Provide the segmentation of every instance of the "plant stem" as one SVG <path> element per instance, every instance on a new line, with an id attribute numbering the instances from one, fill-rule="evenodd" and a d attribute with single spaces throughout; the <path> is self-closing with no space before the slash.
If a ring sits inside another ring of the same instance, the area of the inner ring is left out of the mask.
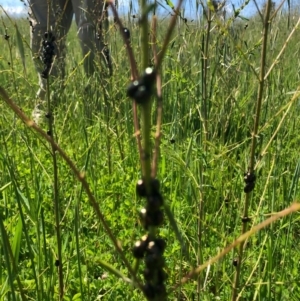
<path id="1" fill-rule="evenodd" d="M 207 150 L 208 132 L 208 105 L 207 101 L 208 99 L 207 95 L 208 93 L 207 84 L 208 68 L 209 52 L 210 34 L 212 18 L 212 13 L 210 8 L 208 6 L 206 15 L 207 21 L 207 26 L 206 33 L 203 33 L 202 40 L 202 77 L 201 81 L 202 87 L 201 119 L 203 128 L 203 136 L 202 142 L 204 155 L 206 155 Z M 198 202 L 198 212 L 197 235 L 197 266 L 202 265 L 203 261 L 202 249 L 203 247 L 203 224 L 205 208 L 204 209 L 205 200 L 205 196 L 204 189 L 206 180 L 205 177 L 205 167 L 202 163 L 199 167 L 200 175 L 199 174 L 200 192 L 200 198 Z M 200 296 L 202 288 L 202 278 L 200 273 L 197 278 L 197 300 L 200 301 Z"/>
<path id="2" fill-rule="evenodd" d="M 208 65 L 209 47 L 210 37 L 211 21 L 212 23 L 211 16 L 211 12 L 210 8 L 208 8 L 207 17 L 207 27 L 206 34 L 203 35 L 202 46 L 203 51 L 202 58 L 202 106 L 201 104 L 202 110 L 202 118 L 205 141 L 209 140 L 208 139 L 208 126 L 207 122 L 208 117 L 207 106 L 207 75 Z"/>
<path id="3" fill-rule="evenodd" d="M 150 188 L 151 170 L 151 112 L 152 102 L 153 101 L 149 100 L 144 102 L 144 103 L 141 107 L 141 116 L 142 124 L 141 126 L 142 130 L 143 144 L 143 148 L 141 156 L 141 160 L 143 161 L 144 173 L 143 175 L 147 190 L 151 189 Z M 144 71 L 147 68 L 149 63 L 149 54 L 148 31 L 149 33 L 148 26 L 148 14 L 146 14 L 148 0 L 141 0 L 142 21 L 141 24 L 141 34 L 142 56 L 142 67 Z"/>
<path id="4" fill-rule="evenodd" d="M 54 205 L 55 225 L 55 229 L 57 241 L 57 259 L 59 264 L 58 267 L 59 289 L 59 299 L 62 300 L 64 292 L 63 273 L 62 249 L 61 244 L 60 218 L 59 194 L 58 179 L 58 174 L 57 159 L 55 146 L 51 144 L 52 149 L 53 171 L 53 199 Z M 53 138 L 53 118 L 51 109 L 50 96 L 50 90 L 49 79 L 47 79 L 47 98 L 48 122 L 49 130 L 48 134 Z"/>
<path id="5" fill-rule="evenodd" d="M 256 146 L 260 115 L 264 89 L 265 77 L 266 56 L 267 52 L 267 42 L 269 27 L 270 22 L 269 21 L 271 6 L 271 0 L 268 0 L 264 20 L 263 37 L 261 55 L 260 73 L 259 80 L 258 93 L 257 97 L 255 118 L 254 127 L 252 138 L 250 158 L 248 172 L 253 173 L 254 169 L 255 161 L 255 150 Z M 238 296 L 239 281 L 240 281 L 244 247 L 244 242 L 242 242 L 239 247 L 238 254 L 238 262 L 235 275 L 232 294 L 232 301 L 236 301 Z M 246 193 L 245 197 L 245 201 L 243 213 L 243 218 L 247 219 L 251 193 Z M 246 233 L 248 228 L 247 223 L 243 221 L 242 230 L 242 234 Z"/>
<path id="6" fill-rule="evenodd" d="M 154 58 L 154 62 L 156 67 L 157 76 L 156 81 L 157 103 L 157 122 L 156 126 L 155 143 L 155 149 L 153 157 L 152 166 L 152 170 L 151 177 L 154 178 L 157 176 L 158 162 L 160 151 L 160 140 L 161 136 L 162 114 L 163 107 L 162 96 L 162 83 L 161 76 L 157 67 L 158 62 L 157 47 L 156 48 L 157 42 L 156 38 L 157 34 L 157 17 L 153 15 L 152 24 L 152 28 L 151 32 L 152 48 Z"/>

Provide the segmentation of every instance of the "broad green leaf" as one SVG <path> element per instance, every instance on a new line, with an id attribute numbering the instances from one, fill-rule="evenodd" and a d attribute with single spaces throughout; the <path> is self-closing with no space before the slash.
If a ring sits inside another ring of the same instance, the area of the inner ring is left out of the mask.
<path id="1" fill-rule="evenodd" d="M 81 300 L 82 300 L 81 297 L 81 293 L 78 293 L 74 295 L 72 299 L 72 301 L 78 300 L 76 301 Z"/>

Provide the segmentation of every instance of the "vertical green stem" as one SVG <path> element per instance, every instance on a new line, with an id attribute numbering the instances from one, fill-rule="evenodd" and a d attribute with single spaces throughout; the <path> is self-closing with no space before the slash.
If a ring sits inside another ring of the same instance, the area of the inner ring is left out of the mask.
<path id="1" fill-rule="evenodd" d="M 146 69 L 148 67 L 149 55 L 148 35 L 148 21 L 147 8 L 148 0 L 141 0 L 141 10 L 142 14 L 141 23 L 141 37 L 142 57 L 142 65 L 143 69 Z"/>
<path id="2" fill-rule="evenodd" d="M 209 48 L 210 39 L 211 19 L 211 11 L 208 7 L 207 14 L 207 26 L 206 33 L 203 33 L 202 40 L 202 93 L 201 116 L 203 127 L 203 134 L 204 140 L 202 138 L 203 150 L 205 156 L 207 151 L 208 129 L 208 104 L 207 93 L 208 95 L 207 86 L 207 74 L 208 70 Z M 197 252 L 197 265 L 202 265 L 203 261 L 202 251 L 203 245 L 203 224 L 205 208 L 204 209 L 205 199 L 204 201 L 205 195 L 204 191 L 205 183 L 205 171 L 202 163 L 199 167 L 200 175 L 199 179 L 200 185 L 200 199 L 198 204 L 198 208 L 199 214 L 197 228 L 197 237 L 198 241 Z M 202 278 L 200 273 L 197 279 L 197 300 L 200 301 L 200 295 L 202 288 Z"/>
<path id="3" fill-rule="evenodd" d="M 53 184 L 53 200 L 54 204 L 55 224 L 55 229 L 57 241 L 57 253 L 58 267 L 59 289 L 59 300 L 63 299 L 64 290 L 63 275 L 63 266 L 62 255 L 60 223 L 60 213 L 59 198 L 58 175 L 57 161 L 56 150 L 53 144 L 51 144 L 52 148 L 53 172 L 54 173 L 53 178 L 54 183 Z M 49 78 L 47 78 L 47 101 L 48 117 L 49 135 L 53 138 L 54 133 L 53 132 L 53 114 L 51 108 L 50 95 L 50 91 Z M 48 9 L 47 14 L 47 30 L 49 34 L 50 28 L 50 17 L 51 1 L 47 0 L 47 5 Z"/>
<path id="4" fill-rule="evenodd" d="M 255 152 L 256 146 L 260 115 L 264 89 L 265 78 L 265 72 L 267 49 L 267 43 L 269 27 L 270 23 L 269 21 L 271 6 L 271 0 L 268 0 L 264 19 L 263 38 L 261 54 L 260 74 L 259 79 L 258 93 L 257 97 L 255 118 L 254 127 L 252 138 L 251 148 L 250 159 L 248 170 L 251 174 L 254 170 L 255 160 Z M 241 274 L 241 269 L 243 257 L 244 246 L 244 242 L 242 242 L 239 247 L 238 254 L 238 262 L 235 275 L 232 294 L 232 301 L 236 301 L 238 296 L 239 283 Z M 243 218 L 247 219 L 251 193 L 246 193 L 245 198 L 245 203 L 243 213 Z M 243 235 L 248 229 L 247 223 L 243 221 L 242 230 Z"/>
<path id="5" fill-rule="evenodd" d="M 210 36 L 211 24 L 212 20 L 211 19 L 211 11 L 208 7 L 207 18 L 207 28 L 205 36 L 203 36 L 202 49 L 203 49 L 202 60 L 202 101 L 203 101 L 202 106 L 203 126 L 205 139 L 207 142 L 208 136 L 208 117 L 207 90 L 207 74 L 208 66 L 209 46 Z"/>
<path id="6" fill-rule="evenodd" d="M 59 300 L 63 299 L 64 290 L 63 277 L 63 271 L 62 254 L 60 226 L 60 213 L 59 198 L 58 175 L 57 161 L 56 150 L 52 144 L 52 149 L 53 171 L 53 198 L 54 204 L 55 224 L 55 228 L 57 240 L 57 259 L 59 263 L 58 267 L 59 289 Z M 50 98 L 50 94 L 49 79 L 47 79 L 47 102 L 48 112 L 50 112 L 50 115 L 48 119 L 49 133 L 52 138 L 53 136 L 53 118 L 51 108 Z"/>
<path id="7" fill-rule="evenodd" d="M 142 159 L 144 162 L 144 175 L 143 175 L 146 185 L 147 189 L 149 189 L 150 180 L 151 176 L 151 110 L 152 102 L 149 100 L 144 103 L 141 107 L 141 112 L 142 126 L 141 124 L 142 132 L 143 150 Z M 149 32 L 148 27 L 148 15 L 146 14 L 148 1 L 146 0 L 141 0 L 142 21 L 141 24 L 141 34 L 142 56 L 142 67 L 144 71 L 148 67 L 149 57 L 148 32 Z"/>

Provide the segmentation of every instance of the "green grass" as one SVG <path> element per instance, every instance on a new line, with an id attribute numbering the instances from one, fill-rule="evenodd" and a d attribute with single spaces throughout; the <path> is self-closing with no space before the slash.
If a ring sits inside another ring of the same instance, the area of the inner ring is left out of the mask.
<path id="1" fill-rule="evenodd" d="M 158 173 L 163 195 L 173 214 L 189 254 L 183 253 L 170 222 L 166 220 L 159 233 L 168 242 L 165 254 L 169 300 L 231 300 L 235 268 L 232 261 L 239 256 L 237 248 L 202 272 L 198 280 L 194 278 L 176 290 L 172 289 L 192 268 L 216 255 L 241 234 L 244 203 L 244 173 L 248 168 L 258 86 L 258 80 L 254 72 L 259 74 L 263 25 L 256 16 L 250 20 L 236 22 L 234 29 L 222 25 L 215 19 L 209 38 L 205 88 L 208 132 L 206 136 L 203 130 L 203 46 L 207 33 L 201 20 L 178 23 L 162 65 L 163 93 L 163 116 L 161 150 Z M 125 95 L 130 79 L 130 68 L 123 43 L 117 28 L 112 23 L 109 32 L 109 40 L 115 72 L 109 82 L 96 76 L 90 80 L 91 88 L 88 94 L 85 89 L 87 81 L 80 63 L 82 59 L 74 25 L 68 37 L 67 84 L 64 90 L 58 80 L 51 83 L 51 98 L 57 100 L 54 123 L 56 141 L 72 160 L 80 171 L 84 172 L 91 189 L 112 232 L 118 240 L 129 262 L 134 264 L 131 248 L 145 233 L 138 220 L 139 212 L 144 204 L 135 194 L 135 184 L 141 176 L 140 160 L 135 140 L 132 113 L 132 103 Z M 0 300 L 25 300 L 21 293 L 29 300 L 55 300 L 59 298 L 58 275 L 56 266 L 57 250 L 53 204 L 53 162 L 49 144 L 20 121 L 2 100 L 0 106 L 0 234 Z M 300 144 L 299 68 L 300 32 L 298 27 L 265 83 L 255 154 L 256 185 L 249 204 L 250 227 L 261 222 L 299 199 Z M 65 300 L 142 300 L 142 293 L 114 275 L 107 263 L 127 277 L 128 272 L 94 212 L 82 187 L 62 158 L 58 156 L 59 197 Z M 250 237 L 245 245 L 239 291 L 241 300 L 300 300 L 299 253 L 299 214 L 294 212 Z M 37 76 L 32 63 L 29 45 L 29 27 L 26 20 L 11 20 L 3 16 L 1 23 L 0 84 L 29 117 L 35 103 L 35 94 L 38 88 Z M 278 15 L 272 22 L 267 43 L 266 70 L 270 68 L 293 28 L 287 28 L 287 14 Z M 142 61 L 139 26 L 132 18 L 123 22 L 131 30 L 133 48 L 138 62 Z M 163 45 L 168 20 L 159 20 L 158 47 Z M 21 33 L 26 67 L 24 71 L 14 21 Z M 89 104 L 92 120 L 86 119 L 85 104 Z M 5 27 L 10 38 L 4 41 Z M 298 11 L 293 22 L 299 19 Z M 204 209 L 199 213 L 200 202 Z M 155 135 L 154 125 L 150 134 Z M 157 116 L 153 113 L 153 123 Z"/>

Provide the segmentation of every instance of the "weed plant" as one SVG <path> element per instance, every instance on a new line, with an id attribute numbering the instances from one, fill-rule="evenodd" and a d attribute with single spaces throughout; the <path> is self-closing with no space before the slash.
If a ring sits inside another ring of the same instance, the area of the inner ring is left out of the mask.
<path id="1" fill-rule="evenodd" d="M 157 176 L 164 201 L 165 221 L 155 234 L 166 241 L 164 255 L 168 300 L 299 300 L 299 206 L 295 201 L 299 200 L 300 159 L 299 154 L 299 95 L 300 91 L 299 64 L 300 35 L 299 30 L 299 8 L 293 7 L 291 14 L 281 8 L 268 14 L 268 4 L 261 16 L 257 14 L 246 20 L 239 11 L 224 20 L 211 4 L 202 3 L 202 16 L 195 20 L 187 20 L 183 14 L 179 16 L 159 71 L 162 81 L 161 97 L 163 108 Z M 136 182 L 144 176 L 135 137 L 139 135 L 133 125 L 133 101 L 128 99 L 126 92 L 133 76 L 122 35 L 117 24 L 110 23 L 107 35 L 114 71 L 109 80 L 97 75 L 87 81 L 82 69 L 83 63 L 74 25 L 68 37 L 67 77 L 63 83 L 58 79 L 49 82 L 49 101 L 56 103 L 53 113 L 53 139 L 41 130 L 49 130 L 47 123 L 38 126 L 28 120 L 35 103 L 35 94 L 38 89 L 36 72 L 33 66 L 29 44 L 29 24 L 24 18 L 13 19 L 1 8 L 0 96 L 0 204 L 0 300 L 141 300 L 144 262 L 137 264 L 131 250 L 146 233 L 138 219 L 146 201 L 136 195 Z M 136 12 L 130 11 L 127 17 L 122 16 L 122 23 L 130 32 L 131 45 L 141 75 L 148 65 L 157 65 L 154 43 L 159 53 L 165 41 L 171 18 L 167 12 L 157 16 L 157 29 L 153 32 L 151 19 L 143 25 L 154 39 L 149 45 L 142 42 L 141 28 Z M 137 119 L 141 127 L 141 144 L 147 139 L 149 149 L 156 149 L 157 100 L 154 96 L 151 116 L 148 106 L 146 125 L 143 110 L 139 105 Z M 245 171 L 256 176 L 254 191 L 245 194 Z M 57 195 L 52 194 L 55 180 L 57 184 Z M 52 207 L 57 202 L 57 221 Z M 55 153 L 56 157 L 55 169 L 52 161 Z M 85 114 L 88 103 L 90 115 Z M 149 62 L 144 48 L 149 52 Z"/>

